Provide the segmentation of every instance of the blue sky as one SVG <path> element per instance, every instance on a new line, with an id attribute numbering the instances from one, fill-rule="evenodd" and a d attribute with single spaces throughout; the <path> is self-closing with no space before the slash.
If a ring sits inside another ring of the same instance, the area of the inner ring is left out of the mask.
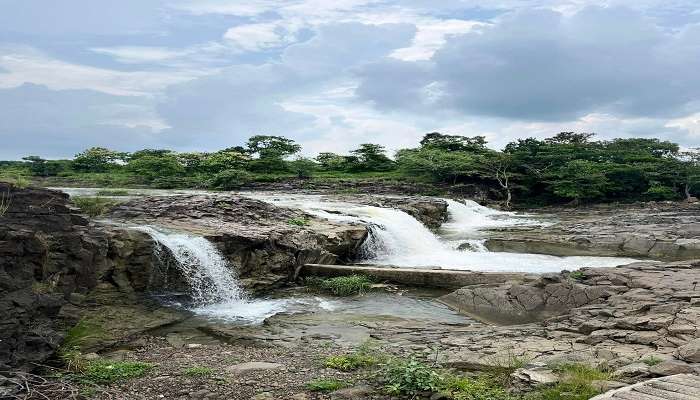
<path id="1" fill-rule="evenodd" d="M 0 0 L 0 159 L 16 159 L 31 153 L 51 158 L 69 157 L 87 147 L 102 146 L 127 151 L 145 148 L 210 151 L 240 144 L 253 134 L 284 135 L 300 142 L 308 155 L 324 151 L 345 152 L 365 142 L 381 143 L 391 149 L 415 146 L 424 133 L 434 131 L 467 135 L 485 135 L 495 149 L 518 137 L 548 137 L 560 131 L 596 132 L 603 138 L 636 136 L 665 138 L 689 147 L 700 146 L 700 7 L 698 0 L 493 0 L 487 1 L 465 0 L 131 0 L 109 1 L 79 0 Z"/>

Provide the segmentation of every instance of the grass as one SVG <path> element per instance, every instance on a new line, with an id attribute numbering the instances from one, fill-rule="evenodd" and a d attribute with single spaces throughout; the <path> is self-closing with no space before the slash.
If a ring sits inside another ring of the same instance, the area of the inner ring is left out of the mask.
<path id="1" fill-rule="evenodd" d="M 330 392 L 338 390 L 350 386 L 347 382 L 340 380 L 334 379 L 323 378 L 319 379 L 316 379 L 307 383 L 305 385 L 308 390 L 315 392 Z"/>
<path id="2" fill-rule="evenodd" d="M 74 349 L 79 349 L 87 339 L 104 337 L 105 333 L 104 329 L 97 323 L 86 319 L 82 319 L 74 326 L 67 331 L 63 342 L 60 348 L 67 351 Z"/>
<path id="3" fill-rule="evenodd" d="M 441 392 L 445 394 L 450 398 L 454 400 L 515 400 L 515 397 L 507 392 L 499 383 L 484 377 L 471 378 L 463 377 L 447 377 Z"/>
<path id="4" fill-rule="evenodd" d="M 73 204 L 79 208 L 83 212 L 91 217 L 97 217 L 104 214 L 116 205 L 119 202 L 101 197 L 89 197 L 77 196 L 72 198 Z"/>
<path id="5" fill-rule="evenodd" d="M 98 384 L 108 384 L 120 381 L 141 377 L 154 367 L 152 364 L 141 362 L 113 361 L 102 360 L 88 362 L 88 364 L 81 376 L 82 380 Z"/>
<path id="6" fill-rule="evenodd" d="M 374 357 L 360 352 L 356 352 L 348 355 L 331 356 L 325 359 L 324 364 L 325 367 L 343 371 L 352 371 L 371 366 L 377 363 L 377 359 Z"/>
<path id="7" fill-rule="evenodd" d="M 562 399 L 571 400 L 587 400 L 601 393 L 600 391 L 592 385 L 593 381 L 610 379 L 610 374 L 608 371 L 585 364 L 579 363 L 566 363 L 553 366 L 553 370 L 559 375 L 560 381 L 552 386 L 542 387 L 525 396 L 523 400 L 558 400 Z"/>
<path id="8" fill-rule="evenodd" d="M 651 367 L 659 364 L 664 360 L 660 358 L 652 355 L 641 360 L 643 363 Z"/>
<path id="9" fill-rule="evenodd" d="M 100 190 L 95 194 L 98 196 L 129 196 L 129 192 L 127 190 L 121 189 L 102 189 L 104 190 Z"/>
<path id="10" fill-rule="evenodd" d="M 197 378 L 198 377 L 209 377 L 214 374 L 215 370 L 209 367 L 199 366 L 194 366 L 184 370 L 184 374 L 189 377 Z"/>
<path id="11" fill-rule="evenodd" d="M 302 218 L 291 218 L 293 219 L 289 219 L 287 222 L 289 225 L 300 226 L 300 227 L 307 226 L 311 223 L 310 222 L 308 219 Z"/>
<path id="12" fill-rule="evenodd" d="M 373 283 L 371 279 L 367 276 L 354 274 L 354 275 L 343 276 L 325 279 L 315 278 L 311 278 L 307 279 L 307 285 L 314 287 L 337 296 L 343 296 L 362 295 L 371 290 Z"/>
<path id="13" fill-rule="evenodd" d="M 4 193 L 0 193 L 0 217 L 4 216 L 6 214 L 10 207 L 12 203 L 12 196 L 9 190 L 9 189 Z"/>
<path id="14" fill-rule="evenodd" d="M 585 273 L 579 270 L 578 270 L 570 273 L 569 276 L 572 279 L 577 280 L 581 280 L 585 279 L 586 276 Z"/>

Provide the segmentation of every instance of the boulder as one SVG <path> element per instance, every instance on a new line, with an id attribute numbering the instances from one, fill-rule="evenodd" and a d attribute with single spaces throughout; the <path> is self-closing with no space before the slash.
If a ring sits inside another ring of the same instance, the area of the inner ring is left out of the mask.
<path id="1" fill-rule="evenodd" d="M 678 358 L 685 361 L 690 362 L 696 363 L 700 362 L 700 338 L 691 340 L 691 341 L 679 347 L 677 351 Z"/>
<path id="2" fill-rule="evenodd" d="M 677 360 L 667 360 L 651 367 L 650 370 L 651 373 L 658 376 L 667 376 L 679 374 L 693 373 L 695 370 L 692 366 L 685 362 Z"/>

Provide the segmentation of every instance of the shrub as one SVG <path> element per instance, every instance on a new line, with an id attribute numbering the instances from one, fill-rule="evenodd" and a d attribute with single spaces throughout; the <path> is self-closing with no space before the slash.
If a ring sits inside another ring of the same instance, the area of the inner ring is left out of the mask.
<path id="1" fill-rule="evenodd" d="M 346 382 L 340 380 L 334 379 L 316 379 L 305 384 L 308 390 L 316 392 L 329 392 L 338 390 L 348 386 Z"/>
<path id="2" fill-rule="evenodd" d="M 660 364 L 663 360 L 660 358 L 652 355 L 640 360 L 644 363 L 649 366 L 654 366 Z"/>
<path id="3" fill-rule="evenodd" d="M 251 174 L 247 171 L 235 169 L 228 169 L 218 173 L 210 180 L 209 185 L 210 188 L 225 190 L 231 190 L 239 188 L 251 180 Z"/>
<path id="4" fill-rule="evenodd" d="M 333 356 L 328 357 L 324 362 L 324 366 L 341 371 L 351 371 L 370 366 L 376 364 L 376 359 L 373 357 L 359 352 L 358 352 L 347 355 Z"/>
<path id="5" fill-rule="evenodd" d="M 191 377 L 208 377 L 212 375 L 213 375 L 214 371 L 215 370 L 209 367 L 198 366 L 194 366 L 194 367 L 187 368 L 184 372 L 185 375 Z"/>
<path id="6" fill-rule="evenodd" d="M 580 271 L 574 271 L 569 274 L 569 276 L 570 278 L 576 280 L 581 280 L 585 279 L 586 276 L 584 272 Z"/>
<path id="7" fill-rule="evenodd" d="M 337 296 L 341 296 L 362 295 L 372 289 L 372 282 L 369 277 L 362 275 L 350 275 L 348 276 L 343 276 L 326 279 L 321 279 L 315 278 L 307 279 L 307 284 L 314 287 Z"/>
<path id="8" fill-rule="evenodd" d="M 117 204 L 119 203 L 114 200 L 108 199 L 101 197 L 84 197 L 78 196 L 72 198 L 73 204 L 79 208 L 83 212 L 91 217 L 97 217 L 104 214 Z"/>
<path id="9" fill-rule="evenodd" d="M 384 367 L 383 374 L 386 381 L 386 389 L 389 394 L 394 395 L 399 395 L 403 394 L 410 395 L 415 395 L 421 392 L 429 391 L 434 392 L 438 391 L 442 388 L 444 381 L 443 376 L 434 368 L 418 361 L 414 358 L 407 360 L 395 360 L 391 361 Z"/>
<path id="10" fill-rule="evenodd" d="M 153 365 L 147 363 L 139 362 L 111 361 L 101 360 L 90 362 L 83 373 L 84 379 L 97 384 L 107 384 L 119 381 L 140 377 L 146 374 L 149 370 L 153 368 Z"/>
<path id="11" fill-rule="evenodd" d="M 474 379 L 462 377 L 447 377 L 444 389 L 441 391 L 447 394 L 454 400 L 515 400 L 515 398 L 511 395 L 501 386 L 496 382 L 483 377 Z"/>
<path id="12" fill-rule="evenodd" d="M 584 364 L 578 363 L 566 363 L 553 366 L 554 371 L 558 373 L 560 377 L 560 382 L 552 386 L 539 388 L 531 394 L 525 396 L 525 400 L 557 400 L 561 399 L 574 400 L 587 400 L 601 392 L 597 388 L 593 387 L 592 382 L 596 380 L 607 380 L 611 377 L 607 371 Z"/>
<path id="13" fill-rule="evenodd" d="M 292 218 L 287 221 L 288 224 L 298 226 L 307 226 L 311 223 L 310 222 L 308 219 L 303 218 Z"/>

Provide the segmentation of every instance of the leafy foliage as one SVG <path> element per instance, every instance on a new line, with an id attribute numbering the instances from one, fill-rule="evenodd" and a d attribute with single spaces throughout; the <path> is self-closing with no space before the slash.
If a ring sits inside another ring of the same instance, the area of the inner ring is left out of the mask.
<path id="1" fill-rule="evenodd" d="M 186 376 L 197 378 L 206 377 L 213 375 L 215 371 L 211 367 L 198 366 L 194 366 L 188 368 L 183 371 Z"/>
<path id="2" fill-rule="evenodd" d="M 342 371 L 352 371 L 373 365 L 377 362 L 376 358 L 361 351 L 359 351 L 346 355 L 330 356 L 323 362 L 326 367 Z"/>
<path id="3" fill-rule="evenodd" d="M 364 275 L 356 275 L 341 276 L 327 279 L 307 279 L 307 284 L 337 296 L 343 296 L 362 295 L 371 290 L 373 284 L 371 279 Z"/>
<path id="4" fill-rule="evenodd" d="M 330 392 L 338 390 L 346 387 L 349 385 L 345 382 L 340 380 L 334 379 L 317 379 L 306 383 L 307 389 L 314 392 Z"/>
<path id="5" fill-rule="evenodd" d="M 97 217 L 103 215 L 118 203 L 117 201 L 102 197 L 90 197 L 76 196 L 71 199 L 74 205 L 78 207 L 83 212 L 91 217 Z"/>
<path id="6" fill-rule="evenodd" d="M 396 395 L 404 394 L 413 395 L 426 391 L 437 392 L 443 387 L 444 381 L 444 377 L 434 368 L 413 358 L 406 360 L 392 360 L 384 367 L 383 371 L 386 382 L 385 388 L 389 394 Z"/>
<path id="7" fill-rule="evenodd" d="M 140 362 L 112 361 L 104 360 L 97 360 L 89 363 L 83 373 L 84 378 L 91 382 L 99 384 L 108 384 L 116 382 L 140 377 L 144 375 L 153 368 L 152 364 Z"/>

